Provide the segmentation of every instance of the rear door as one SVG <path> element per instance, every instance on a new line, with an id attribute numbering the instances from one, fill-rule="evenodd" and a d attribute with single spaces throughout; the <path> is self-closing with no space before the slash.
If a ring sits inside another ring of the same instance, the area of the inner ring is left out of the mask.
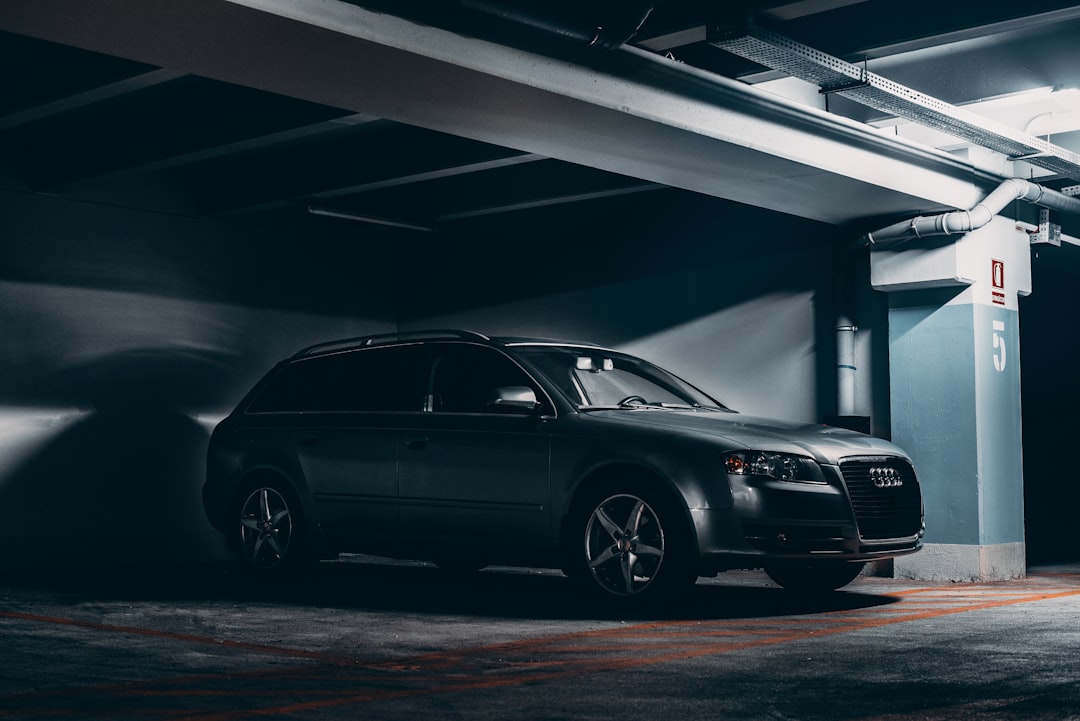
<path id="1" fill-rule="evenodd" d="M 409 418 L 423 411 L 425 384 L 420 345 L 403 345 L 343 351 L 300 360 L 286 368 L 277 391 L 283 398 L 278 404 L 298 409 L 294 447 L 315 504 L 316 519 L 324 531 L 347 546 L 357 542 L 366 548 L 393 542 L 398 532 L 397 484 L 397 459 L 402 428 L 410 426 Z"/>

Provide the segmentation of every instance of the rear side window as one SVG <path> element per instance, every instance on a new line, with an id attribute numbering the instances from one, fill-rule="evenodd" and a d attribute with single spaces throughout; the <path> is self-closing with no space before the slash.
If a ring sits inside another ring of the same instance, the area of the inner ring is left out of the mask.
<path id="1" fill-rule="evenodd" d="M 297 360 L 282 369 L 248 407 L 248 413 L 297 412 L 370 412 L 421 411 L 423 407 L 425 382 L 421 346 L 410 345 L 354 350 Z"/>

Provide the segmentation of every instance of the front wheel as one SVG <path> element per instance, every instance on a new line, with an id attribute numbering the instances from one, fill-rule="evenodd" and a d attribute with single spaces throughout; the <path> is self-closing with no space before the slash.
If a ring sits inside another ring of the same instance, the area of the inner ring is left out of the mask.
<path id="1" fill-rule="evenodd" d="M 617 485 L 609 485 L 590 494 L 579 504 L 571 524 L 568 574 L 605 598 L 624 604 L 670 598 L 688 589 L 695 579 L 691 554 L 692 547 L 683 521 L 674 503 L 648 488 L 634 484 L 621 488 Z"/>
<path id="2" fill-rule="evenodd" d="M 768 576 L 786 590 L 802 593 L 823 593 L 833 591 L 846 585 L 855 579 L 861 572 L 866 563 L 860 562 L 820 561 L 805 561 L 776 564 L 765 569 Z"/>
<path id="3" fill-rule="evenodd" d="M 256 485 L 243 498 L 239 506 L 239 539 L 237 553 L 246 567 L 258 573 L 269 574 L 295 569 L 306 563 L 307 557 L 303 547 L 303 529 L 300 522 L 299 507 L 292 494 L 274 485 Z"/>

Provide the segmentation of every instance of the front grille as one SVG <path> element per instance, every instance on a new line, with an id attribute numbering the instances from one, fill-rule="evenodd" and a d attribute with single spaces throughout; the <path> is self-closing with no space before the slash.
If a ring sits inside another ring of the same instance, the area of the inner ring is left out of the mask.
<path id="1" fill-rule="evenodd" d="M 861 538 L 865 540 L 889 539 L 914 536 L 920 532 L 922 525 L 922 512 L 921 491 L 913 468 L 906 460 L 895 457 L 867 457 L 843 461 L 840 466 L 853 507 Z M 890 479 L 893 484 L 897 476 L 903 484 L 880 487 L 882 477 Z"/>

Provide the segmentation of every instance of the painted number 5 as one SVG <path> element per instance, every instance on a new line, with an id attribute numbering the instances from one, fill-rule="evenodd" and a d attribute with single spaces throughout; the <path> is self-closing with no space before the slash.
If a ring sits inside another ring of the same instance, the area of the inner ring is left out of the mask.
<path id="1" fill-rule="evenodd" d="M 993 362 L 996 371 L 1003 372 L 1006 366 L 1006 343 L 1003 334 L 1005 330 L 1005 325 L 1004 321 L 996 320 L 993 323 L 993 345 L 994 349 Z"/>

